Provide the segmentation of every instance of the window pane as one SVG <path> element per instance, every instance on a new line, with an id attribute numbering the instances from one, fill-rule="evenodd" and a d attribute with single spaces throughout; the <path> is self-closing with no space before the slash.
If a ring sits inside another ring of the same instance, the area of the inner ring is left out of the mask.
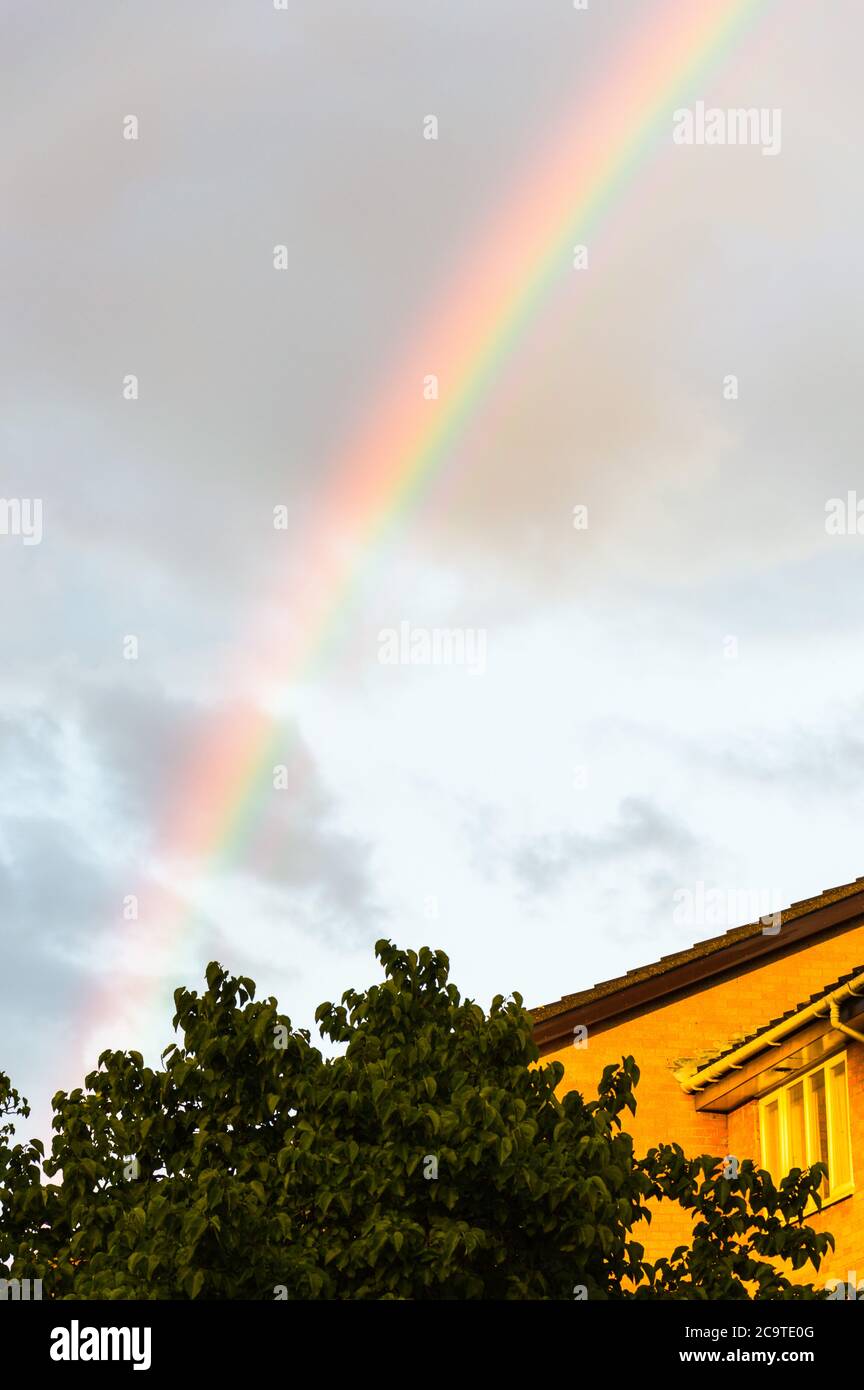
<path id="1" fill-rule="evenodd" d="M 771 1175 L 776 1184 L 782 1176 L 780 1160 L 779 1102 L 775 1100 L 763 1106 L 761 1114 L 761 1130 L 762 1162 L 763 1166 Z"/>
<path id="2" fill-rule="evenodd" d="M 829 1069 L 832 1124 L 833 1167 L 830 1175 L 832 1187 L 836 1190 L 847 1186 L 851 1181 L 850 1141 L 847 1105 L 845 1062 L 841 1061 Z"/>
<path id="3" fill-rule="evenodd" d="M 789 1168 L 804 1168 L 807 1163 L 806 1140 L 806 1126 L 804 1104 L 804 1089 L 803 1082 L 799 1082 L 788 1091 L 789 1161 Z"/>
<path id="4" fill-rule="evenodd" d="M 825 1070 L 820 1070 L 807 1078 L 810 1110 L 810 1149 L 807 1162 L 812 1163 L 820 1161 L 827 1163 L 829 1155 L 828 1142 L 828 1129 Z M 827 1196 L 830 1190 L 830 1184 L 823 1181 L 821 1191 L 823 1196 Z"/>

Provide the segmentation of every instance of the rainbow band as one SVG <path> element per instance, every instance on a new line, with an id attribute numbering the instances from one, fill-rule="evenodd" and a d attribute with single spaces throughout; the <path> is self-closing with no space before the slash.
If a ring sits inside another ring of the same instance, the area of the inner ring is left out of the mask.
<path id="1" fill-rule="evenodd" d="M 289 687 L 320 667 L 336 643 L 367 572 L 390 534 L 418 507 L 430 485 L 443 474 L 450 450 L 484 401 L 555 283 L 572 273 L 572 246 L 585 240 L 637 171 L 665 123 L 671 135 L 671 108 L 724 59 L 772 0 L 671 0 L 658 17 L 650 14 L 579 109 L 589 114 L 589 127 L 571 118 L 519 184 L 513 204 L 497 217 L 450 293 L 444 309 L 422 334 L 412 367 L 407 363 L 334 473 L 337 482 L 326 490 L 308 548 L 317 565 L 314 583 L 307 580 L 276 596 L 293 619 L 300 638 L 271 674 L 280 688 Z M 283 724 L 261 709 L 215 721 L 180 778 L 173 811 L 160 836 L 163 857 L 217 868 L 238 859 L 272 793 L 272 765 L 284 760 Z M 156 914 L 165 917 L 155 935 L 148 924 L 148 938 L 156 958 L 190 916 L 166 895 Z M 431 403 L 422 399 L 421 380 L 442 361 L 449 365 L 441 401 Z M 120 969 L 123 999 L 131 1003 L 136 988 Z"/>

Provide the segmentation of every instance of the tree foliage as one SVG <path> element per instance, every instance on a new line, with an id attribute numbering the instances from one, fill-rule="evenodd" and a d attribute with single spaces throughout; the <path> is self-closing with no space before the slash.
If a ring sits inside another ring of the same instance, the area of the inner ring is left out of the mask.
<path id="1" fill-rule="evenodd" d="M 541 1299 L 817 1297 L 811 1285 L 792 1285 L 780 1266 L 817 1265 L 831 1239 L 801 1221 L 822 1173 L 795 1171 L 778 1186 L 746 1161 L 735 1180 L 724 1179 L 721 1159 L 687 1159 L 678 1146 L 664 1144 L 639 1159 L 621 1121 L 634 1111 L 638 1069 L 630 1056 L 604 1070 L 595 1100 L 556 1093 L 564 1074 L 560 1062 L 541 1064 L 521 997 L 495 997 L 487 1014 L 450 983 L 448 957 L 432 950 L 404 951 L 383 940 L 376 947 L 385 980 L 316 1011 L 321 1034 L 344 1050 L 325 1058 L 304 1029 L 293 1029 L 273 998 L 256 1002 L 254 982 L 209 964 L 204 993 L 176 990 L 174 1026 L 179 1035 L 153 1070 L 137 1052 L 106 1051 L 82 1088 L 55 1095 L 51 1155 L 37 1141 L 13 1144 L 11 1123 L 0 1126 L 0 1262 L 10 1262 L 12 1277 L 42 1279 L 45 1295 L 58 1298 Z M 639 1225 L 651 1219 L 650 1201 L 675 1202 L 693 1213 L 693 1241 L 652 1265 L 645 1261 Z M 29 1113 L 6 1077 L 0 1075 L 0 1116 Z"/>

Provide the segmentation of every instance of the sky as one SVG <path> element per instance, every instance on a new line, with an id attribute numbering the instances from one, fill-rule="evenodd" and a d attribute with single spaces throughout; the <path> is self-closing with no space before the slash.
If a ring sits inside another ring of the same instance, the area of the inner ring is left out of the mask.
<path id="1" fill-rule="evenodd" d="M 0 625 L 0 1066 L 32 1101 L 35 1132 L 47 1133 L 50 1095 L 78 1084 L 104 1046 L 141 1048 L 152 1062 L 171 1040 L 172 990 L 201 986 L 209 959 L 254 979 L 299 1025 L 312 1028 L 316 1005 L 377 980 L 376 939 L 446 949 L 457 985 L 480 1002 L 517 990 L 530 1006 L 548 1002 L 862 873 L 864 540 L 854 519 L 861 474 L 861 190 L 856 157 L 864 18 L 853 0 L 753 4 L 749 22 L 682 100 L 669 91 L 653 136 L 586 235 L 587 264 L 563 266 L 461 423 L 420 496 L 378 538 L 328 508 L 351 479 L 352 446 L 370 420 L 386 432 L 395 407 L 421 423 L 446 408 L 462 345 L 433 336 L 441 306 L 469 303 L 504 246 L 512 250 L 546 156 L 563 131 L 580 158 L 602 149 L 623 55 L 686 23 L 686 0 L 533 1 L 291 0 L 85 0 L 67 7 L 3 0 L 0 445 Z M 233 730 L 259 718 L 271 729 L 272 763 L 245 834 L 204 848 L 178 831 L 216 796 L 210 774 Z M 678 100 L 688 111 L 754 109 L 774 121 L 775 144 L 676 141 Z M 299 664 L 291 654 L 316 643 L 305 595 L 328 580 L 332 555 L 349 556 L 355 575 L 325 654 Z M 705 919 L 706 890 L 726 895 L 728 920 Z M 851 494 L 853 525 L 829 519 Z"/>

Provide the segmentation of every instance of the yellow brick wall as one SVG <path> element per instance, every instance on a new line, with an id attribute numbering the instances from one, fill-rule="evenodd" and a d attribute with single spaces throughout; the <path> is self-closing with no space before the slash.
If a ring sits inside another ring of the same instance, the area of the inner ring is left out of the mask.
<path id="1" fill-rule="evenodd" d="M 587 1046 L 575 1048 L 569 1040 L 544 1053 L 544 1060 L 557 1059 L 566 1069 L 559 1093 L 576 1088 L 591 1100 L 604 1066 L 632 1053 L 641 1071 L 636 1117 L 626 1116 L 639 1153 L 659 1142 L 678 1142 L 690 1157 L 705 1153 L 759 1158 L 757 1105 L 751 1102 L 728 1116 L 695 1111 L 694 1099 L 682 1091 L 673 1074 L 674 1067 L 706 1050 L 719 1050 L 823 989 L 855 966 L 864 965 L 864 925 L 809 944 L 791 954 L 751 967 L 733 980 L 706 986 L 619 1023 L 589 1029 Z M 810 1268 L 793 1277 L 821 1283 L 833 1277 L 846 1279 L 851 1269 L 864 1281 L 864 1046 L 849 1040 L 848 1061 L 855 1193 L 812 1218 L 814 1228 L 832 1230 L 837 1240 L 837 1254 L 827 1256 L 817 1276 Z M 637 1233 L 649 1260 L 671 1252 L 675 1245 L 689 1240 L 689 1215 L 667 1203 L 656 1208 L 654 1219 Z"/>

